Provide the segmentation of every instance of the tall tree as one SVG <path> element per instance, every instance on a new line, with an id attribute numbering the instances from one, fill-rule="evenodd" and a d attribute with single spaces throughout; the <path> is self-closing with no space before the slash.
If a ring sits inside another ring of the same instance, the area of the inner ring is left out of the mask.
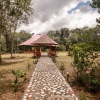
<path id="1" fill-rule="evenodd" d="M 14 40 L 15 32 L 18 27 L 19 26 L 23 23 L 28 23 L 28 17 L 33 11 L 32 7 L 31 6 L 31 0 L 0 0 L 0 34 L 0 38 L 2 33 L 3 34 L 4 33 L 8 33 L 10 35 L 11 39 L 10 38 L 11 42 L 10 40 L 11 44 L 11 58 L 13 55 L 12 56 L 13 52 Z M 0 42 L 0 62 L 1 60 L 1 44 L 2 43 Z M 1 38 L 0 39 L 0 40 L 1 41 Z"/>
<path id="2" fill-rule="evenodd" d="M 20 41 L 19 42 L 19 44 L 29 39 L 30 37 L 31 39 L 32 34 L 29 33 L 23 30 L 19 31 L 21 32 L 16 33 L 16 37 L 15 35 L 16 40 Z"/>
<path id="3" fill-rule="evenodd" d="M 23 30 L 19 32 L 16 32 L 15 34 L 14 47 L 15 52 L 16 51 L 18 46 L 18 44 L 19 44 L 29 39 L 30 37 L 31 39 L 32 34 L 29 33 Z"/>
<path id="4" fill-rule="evenodd" d="M 2 38 L 1 40 L 2 35 L 5 31 L 6 27 L 5 29 L 6 20 L 5 15 L 6 17 L 6 12 L 5 14 L 6 9 L 5 5 L 5 1 L 1 0 L 0 1 L 0 64 L 2 60 L 1 56 L 2 52 L 1 53 L 2 43 Z"/>
<path id="5" fill-rule="evenodd" d="M 91 7 L 96 8 L 98 8 L 98 12 L 100 13 L 100 0 L 92 0 L 91 5 Z M 96 20 L 100 25 L 100 18 L 97 18 Z"/>
<path id="6" fill-rule="evenodd" d="M 9 14 L 11 16 L 8 16 L 10 20 L 10 24 L 9 27 L 10 25 L 9 29 L 11 36 L 11 57 L 13 57 L 12 53 L 13 55 L 13 51 L 14 41 L 16 28 L 22 23 L 28 23 L 28 16 L 32 13 L 31 0 L 15 0 L 13 1 L 14 2 L 10 1 L 10 6 L 9 7 L 11 10 Z"/>

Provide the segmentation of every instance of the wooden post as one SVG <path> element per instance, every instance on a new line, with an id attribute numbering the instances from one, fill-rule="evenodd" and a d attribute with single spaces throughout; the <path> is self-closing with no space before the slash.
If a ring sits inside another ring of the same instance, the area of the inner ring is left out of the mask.
<path id="1" fill-rule="evenodd" d="M 52 49 L 50 45 L 50 58 L 52 55 Z"/>
<path id="2" fill-rule="evenodd" d="M 41 55 L 40 48 L 40 44 L 38 47 L 38 57 L 42 56 Z"/>
<path id="3" fill-rule="evenodd" d="M 55 55 L 56 57 L 56 44 L 54 48 Z"/>
<path id="4" fill-rule="evenodd" d="M 33 53 L 35 58 L 35 45 L 34 47 L 34 52 Z"/>

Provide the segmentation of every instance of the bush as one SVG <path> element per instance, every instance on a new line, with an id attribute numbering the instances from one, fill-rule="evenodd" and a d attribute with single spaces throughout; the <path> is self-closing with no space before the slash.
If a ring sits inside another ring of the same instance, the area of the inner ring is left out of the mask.
<path id="1" fill-rule="evenodd" d="M 38 59 L 36 59 L 32 62 L 35 64 L 39 63 L 38 62 Z"/>
<path id="2" fill-rule="evenodd" d="M 66 46 L 62 45 L 60 45 L 59 50 L 62 51 L 66 51 Z"/>
<path id="3" fill-rule="evenodd" d="M 100 81 L 98 75 L 98 70 L 100 62 L 99 61 L 100 57 L 99 59 L 98 53 L 93 52 L 92 47 L 91 45 L 84 43 L 77 43 L 79 44 L 75 44 L 73 47 L 73 62 L 72 66 L 74 67 L 76 72 L 77 78 L 78 81 L 85 86 L 86 86 L 86 88 L 90 91 L 97 91 L 100 86 Z"/>
<path id="4" fill-rule="evenodd" d="M 15 79 L 13 83 L 14 91 L 15 93 L 21 85 L 21 81 L 20 83 L 19 78 L 24 78 L 24 83 L 26 79 L 26 73 L 24 72 L 19 71 L 21 70 L 12 70 L 12 72 L 15 77 Z"/>
<path id="5" fill-rule="evenodd" d="M 88 99 L 85 93 L 81 92 L 83 93 L 80 94 L 81 100 L 88 100 Z"/>
<path id="6" fill-rule="evenodd" d="M 63 64 L 65 63 L 61 62 L 60 69 L 63 75 L 63 71 L 66 69 L 64 67 L 66 66 Z"/>
<path id="7" fill-rule="evenodd" d="M 56 59 L 55 56 L 52 56 L 52 60 L 55 64 L 56 63 Z"/>
<path id="8" fill-rule="evenodd" d="M 30 63 L 28 59 L 28 64 L 27 67 L 29 71 L 30 69 L 31 64 Z"/>

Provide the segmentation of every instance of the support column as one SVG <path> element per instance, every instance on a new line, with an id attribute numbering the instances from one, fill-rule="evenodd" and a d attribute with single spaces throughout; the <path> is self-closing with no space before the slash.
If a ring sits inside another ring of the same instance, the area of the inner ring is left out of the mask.
<path id="1" fill-rule="evenodd" d="M 36 57 L 35 52 L 35 45 L 34 48 L 34 52 L 33 53 L 34 57 Z"/>
<path id="2" fill-rule="evenodd" d="M 55 57 L 56 55 L 56 45 L 55 47 Z"/>

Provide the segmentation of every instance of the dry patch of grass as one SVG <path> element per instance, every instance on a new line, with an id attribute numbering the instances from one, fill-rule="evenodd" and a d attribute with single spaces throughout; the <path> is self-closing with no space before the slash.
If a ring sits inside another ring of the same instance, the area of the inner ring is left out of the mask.
<path id="1" fill-rule="evenodd" d="M 0 100 L 21 100 L 25 89 L 27 86 L 29 81 L 28 81 L 25 83 L 23 83 L 23 86 L 17 91 L 19 92 L 14 93 L 13 90 L 13 86 L 12 84 L 15 78 L 13 74 L 12 75 L 12 70 L 18 70 L 23 71 L 27 73 L 27 78 L 28 80 L 30 79 L 35 67 L 35 65 L 33 63 L 33 57 L 32 59 L 33 54 L 29 53 L 31 54 L 14 54 L 14 58 L 12 59 L 10 58 L 10 54 L 4 54 L 2 55 L 3 61 L 1 65 L 0 66 Z M 28 64 L 28 60 L 29 62 L 31 66 L 30 65 L 30 70 L 28 70 L 27 66 Z"/>
<path id="2" fill-rule="evenodd" d="M 67 52 L 58 52 L 57 55 L 59 57 L 56 57 L 57 63 L 55 64 L 59 67 L 57 68 L 60 68 L 61 62 L 63 63 L 65 68 L 65 72 L 69 72 L 70 75 L 73 75 L 74 71 L 72 65 L 71 67 L 72 59 L 70 56 L 69 57 Z"/>

